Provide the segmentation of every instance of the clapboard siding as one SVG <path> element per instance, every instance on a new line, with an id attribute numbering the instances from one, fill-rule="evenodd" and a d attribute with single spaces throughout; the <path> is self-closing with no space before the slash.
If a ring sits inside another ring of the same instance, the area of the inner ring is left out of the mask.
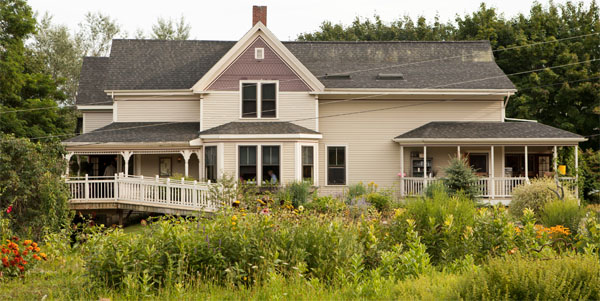
<path id="1" fill-rule="evenodd" d="M 117 122 L 157 122 L 161 121 L 170 122 L 189 122 L 200 121 L 200 102 L 198 98 L 194 100 L 123 100 L 117 101 Z"/>
<path id="2" fill-rule="evenodd" d="M 113 115 L 112 111 L 108 111 L 104 112 L 83 112 L 83 134 L 97 129 L 105 126 L 109 124 L 113 121 Z"/>
<path id="3" fill-rule="evenodd" d="M 502 121 L 502 101 L 454 101 L 423 104 L 416 101 L 378 101 L 369 101 L 340 102 L 331 104 L 320 104 L 319 109 L 319 116 L 328 116 L 370 110 L 380 110 L 366 113 L 354 114 L 324 118 L 320 119 L 319 129 L 323 136 L 319 149 L 319 182 L 321 186 L 326 185 L 326 145 L 347 145 L 347 163 L 348 175 L 347 184 L 353 184 L 361 181 L 366 182 L 374 182 L 384 186 L 392 186 L 397 185 L 400 166 L 399 144 L 392 142 L 393 138 L 403 133 L 432 121 Z M 409 160 L 410 152 L 406 149 L 405 160 L 405 170 L 410 168 Z M 431 150 L 444 158 L 444 153 L 451 150 Z M 445 162 L 441 162 L 435 167 L 440 169 Z M 496 154 L 501 157 L 500 149 L 496 148 Z M 386 109 L 391 107 L 400 107 L 393 109 Z M 496 170 L 500 169 L 497 163 Z"/>
<path id="4" fill-rule="evenodd" d="M 277 103 L 278 107 L 278 119 L 240 119 L 240 104 L 241 98 L 238 91 L 233 92 L 226 92 L 212 93 L 204 96 L 203 101 L 203 109 L 205 113 L 203 116 L 202 130 L 206 130 L 229 122 L 250 121 L 292 121 L 297 124 L 316 131 L 316 109 L 315 98 L 307 93 L 299 92 L 281 92 L 278 94 L 279 98 Z"/>

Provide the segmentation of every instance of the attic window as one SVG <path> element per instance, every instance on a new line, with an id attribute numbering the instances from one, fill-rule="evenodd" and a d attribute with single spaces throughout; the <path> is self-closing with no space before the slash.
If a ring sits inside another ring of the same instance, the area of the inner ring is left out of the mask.
<path id="1" fill-rule="evenodd" d="M 263 60 L 264 58 L 264 48 L 255 48 L 255 59 L 258 60 Z"/>
<path id="2" fill-rule="evenodd" d="M 351 75 L 349 74 L 345 74 L 339 73 L 337 74 L 325 74 L 325 79 L 351 79 Z"/>
<path id="3" fill-rule="evenodd" d="M 377 79 L 386 80 L 404 80 L 403 74 L 399 73 L 380 73 L 377 75 Z"/>

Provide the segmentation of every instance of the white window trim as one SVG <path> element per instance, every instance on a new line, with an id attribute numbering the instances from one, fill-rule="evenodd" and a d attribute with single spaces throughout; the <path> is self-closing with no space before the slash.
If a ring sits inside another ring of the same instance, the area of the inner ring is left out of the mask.
<path id="1" fill-rule="evenodd" d="M 254 47 L 255 53 L 255 59 L 258 60 L 264 60 L 265 56 L 265 53 L 264 48 L 260 47 L 256 47 L 255 49 Z M 262 57 L 259 57 L 258 53 L 260 52 L 262 55 Z"/>
<path id="2" fill-rule="evenodd" d="M 347 187 L 349 184 L 348 172 L 349 168 L 349 163 L 348 158 L 349 148 L 347 144 L 326 144 L 325 147 L 325 181 L 325 186 L 328 187 Z M 345 149 L 345 184 L 341 185 L 335 184 L 331 184 L 331 186 L 328 182 L 328 159 L 329 155 L 328 148 L 330 147 L 344 147 Z"/>
<path id="3" fill-rule="evenodd" d="M 256 153 L 257 157 L 256 164 L 257 165 L 256 170 L 257 174 L 256 178 L 257 186 L 262 186 L 262 146 L 279 146 L 280 151 L 279 155 L 280 173 L 278 176 L 279 181 L 279 185 L 283 185 L 282 181 L 283 167 L 283 158 L 284 154 L 283 147 L 283 143 L 235 143 L 235 172 L 236 180 L 239 180 L 239 150 L 241 146 L 255 146 L 257 150 Z"/>
<path id="4" fill-rule="evenodd" d="M 239 80 L 239 119 L 246 120 L 257 120 L 261 119 L 270 120 L 279 120 L 279 102 L 280 104 L 279 81 L 277 80 Z M 275 97 L 276 105 L 275 117 L 267 117 L 263 118 L 261 115 L 262 107 L 262 84 L 266 83 L 274 83 L 276 86 Z M 249 84 L 247 83 L 257 84 L 256 101 L 257 102 L 256 107 L 257 113 L 257 117 L 243 117 L 243 89 L 242 91 L 243 84 Z"/>
<path id="5" fill-rule="evenodd" d="M 202 148 L 202 159 L 201 157 L 202 163 L 202 169 L 200 173 L 202 178 L 200 179 L 205 180 L 207 180 L 206 169 L 206 147 L 216 147 L 217 155 L 217 159 L 215 168 L 216 170 L 217 176 L 217 180 L 221 179 L 220 167 L 221 169 L 222 167 L 221 163 L 219 160 L 222 156 L 221 157 L 220 150 L 221 148 L 219 143 L 207 143 L 209 144 L 204 144 Z"/>
<path id="6" fill-rule="evenodd" d="M 319 181 L 318 176 L 318 164 L 319 166 L 318 156 L 319 150 L 318 152 L 319 143 L 308 143 L 296 142 L 295 146 L 296 150 L 295 155 L 296 175 L 295 177 L 297 181 L 303 181 L 302 174 L 303 169 L 302 158 L 302 146 L 309 146 L 313 147 L 313 186 L 318 186 Z"/>

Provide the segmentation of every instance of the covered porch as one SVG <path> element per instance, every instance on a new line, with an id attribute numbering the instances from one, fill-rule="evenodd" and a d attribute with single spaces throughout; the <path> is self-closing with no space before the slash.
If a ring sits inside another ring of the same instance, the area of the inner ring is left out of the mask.
<path id="1" fill-rule="evenodd" d="M 477 185 L 480 197 L 492 203 L 509 204 L 513 190 L 517 186 L 529 183 L 530 178 L 541 177 L 556 177 L 564 187 L 572 190 L 577 196 L 578 162 L 578 142 L 585 140 L 582 136 L 534 122 L 432 122 L 394 138 L 400 149 L 400 193 L 401 197 L 421 195 L 427 186 L 439 181 L 445 176 L 444 171 L 452 158 L 463 158 L 475 171 L 479 177 Z M 574 152 L 574 163 L 570 169 L 566 170 L 566 162 L 560 162 L 558 153 L 562 150 Z"/>

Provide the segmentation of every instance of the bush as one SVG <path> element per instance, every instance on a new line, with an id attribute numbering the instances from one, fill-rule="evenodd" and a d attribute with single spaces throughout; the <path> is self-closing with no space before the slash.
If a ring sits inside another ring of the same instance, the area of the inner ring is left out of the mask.
<path id="1" fill-rule="evenodd" d="M 595 300 L 600 299 L 600 263 L 596 257 L 579 255 L 572 257 L 549 258 L 545 260 L 538 260 L 517 256 L 492 259 L 477 271 L 467 276 L 467 279 L 460 284 L 461 298 L 471 300 L 578 300 L 586 299 Z"/>
<path id="2" fill-rule="evenodd" d="M 369 193 L 366 197 L 367 202 L 374 206 L 376 209 L 380 212 L 388 211 L 391 207 L 391 196 L 387 194 L 378 192 L 371 192 L 373 193 Z"/>
<path id="3" fill-rule="evenodd" d="M 581 174 L 580 181 L 583 182 L 583 187 L 582 191 L 583 197 L 593 203 L 600 203 L 600 150 L 594 151 L 590 149 L 586 151 L 581 153 L 580 159 L 581 169 Z"/>
<path id="4" fill-rule="evenodd" d="M 343 202 L 337 199 L 330 196 L 324 196 L 315 198 L 310 202 L 305 205 L 306 210 L 313 210 L 322 213 L 340 213 L 347 208 L 347 205 Z"/>
<path id="5" fill-rule="evenodd" d="M 449 165 L 445 170 L 445 177 L 443 181 L 449 193 L 455 195 L 460 192 L 471 199 L 475 199 L 479 193 L 477 186 L 478 177 L 474 172 L 465 159 L 454 158 L 450 160 Z"/>
<path id="6" fill-rule="evenodd" d="M 577 233 L 580 221 L 585 216 L 585 210 L 579 207 L 577 201 L 570 199 L 565 201 L 558 200 L 549 202 L 545 204 L 540 215 L 541 215 L 541 221 L 545 227 L 551 227 L 561 225 L 570 229 L 572 233 Z"/>
<path id="7" fill-rule="evenodd" d="M 368 188 L 361 182 L 349 186 L 346 193 L 346 201 L 347 203 L 351 203 L 358 198 L 362 197 L 368 193 Z"/>
<path id="8" fill-rule="evenodd" d="M 510 204 L 509 211 L 514 217 L 522 217 L 524 209 L 529 208 L 539 215 L 542 209 L 547 202 L 558 200 L 558 197 L 556 193 L 557 189 L 558 189 L 554 179 L 550 178 L 537 178 L 531 180 L 530 184 L 525 184 L 515 187 L 513 190 L 512 200 Z M 564 192 L 564 200 L 572 200 L 574 197 L 569 190 L 565 189 Z"/>
<path id="9" fill-rule="evenodd" d="M 311 190 L 312 186 L 311 182 L 307 181 L 296 181 L 288 184 L 282 189 L 277 193 L 279 201 L 290 201 L 295 208 L 301 205 L 304 205 L 311 195 Z"/>

